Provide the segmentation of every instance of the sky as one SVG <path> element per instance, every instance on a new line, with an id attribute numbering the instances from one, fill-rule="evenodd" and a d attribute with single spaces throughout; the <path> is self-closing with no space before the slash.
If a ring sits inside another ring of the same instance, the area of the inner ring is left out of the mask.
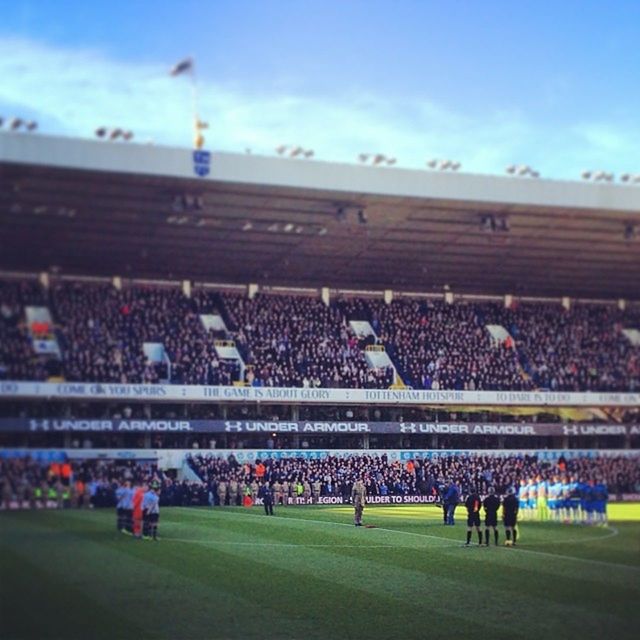
<path id="1" fill-rule="evenodd" d="M 320 160 L 354 162 L 359 153 L 382 153 L 396 158 L 399 167 L 425 169 L 427 159 L 444 158 L 461 161 L 463 171 L 502 174 L 508 164 L 528 164 L 548 178 L 577 179 L 584 169 L 640 173 L 640 0 L 538 2 L 395 0 L 199 0 L 130 0 L 126 1 L 20 0 L 0 4 L 0 117 L 35 118 L 42 133 L 90 137 L 98 126 L 132 129 L 136 141 L 187 147 L 192 143 L 192 95 L 188 77 L 169 77 L 170 66 L 189 55 L 195 60 L 200 118 L 208 122 L 207 149 L 274 155 L 280 144 L 298 145 L 313 150 Z"/>

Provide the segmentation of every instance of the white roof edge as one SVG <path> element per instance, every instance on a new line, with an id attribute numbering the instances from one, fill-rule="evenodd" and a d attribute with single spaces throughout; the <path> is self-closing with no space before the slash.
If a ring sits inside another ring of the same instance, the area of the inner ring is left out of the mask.
<path id="1" fill-rule="evenodd" d="M 501 176 L 382 167 L 378 168 L 313 160 L 297 160 L 224 152 L 211 152 L 209 174 L 199 178 L 195 171 L 192 149 L 129 143 L 114 143 L 92 140 L 0 131 L 0 162 L 49 166 L 64 169 L 87 170 L 175 178 L 323 191 L 335 194 L 339 193 L 408 198 L 440 199 L 470 203 L 491 203 L 629 212 L 640 217 L 640 187 L 633 185 L 540 179 L 526 179 Z"/>

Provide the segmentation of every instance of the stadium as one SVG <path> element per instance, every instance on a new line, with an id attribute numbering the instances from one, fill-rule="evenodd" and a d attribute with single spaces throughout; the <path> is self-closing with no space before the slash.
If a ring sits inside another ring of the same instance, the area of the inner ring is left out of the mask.
<path id="1" fill-rule="evenodd" d="M 0 334 L 1 634 L 8 638 L 236 638 L 541 637 L 636 637 L 640 568 L 640 191 L 635 185 L 440 172 L 97 141 L 6 131 L 0 133 Z M 486 520 L 488 495 L 503 503 L 495 525 Z M 139 518 L 135 515 L 134 487 L 145 492 Z M 518 523 L 508 524 L 509 499 L 517 502 Z"/>

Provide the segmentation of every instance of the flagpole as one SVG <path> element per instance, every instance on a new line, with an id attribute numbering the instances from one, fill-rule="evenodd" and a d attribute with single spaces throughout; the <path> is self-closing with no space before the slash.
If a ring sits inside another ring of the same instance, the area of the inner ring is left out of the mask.
<path id="1" fill-rule="evenodd" d="M 199 100 L 195 66 L 195 62 L 191 67 L 190 73 L 192 96 L 193 123 L 194 135 L 194 147 L 197 149 L 201 149 L 204 145 L 204 137 L 201 132 L 199 113 Z"/>
<path id="2" fill-rule="evenodd" d="M 174 77 L 187 73 L 190 79 L 192 99 L 193 123 L 194 138 L 193 142 L 195 149 L 202 149 L 205 141 L 202 130 L 208 128 L 208 124 L 200 120 L 199 115 L 199 99 L 196 74 L 195 69 L 195 62 L 192 57 L 188 57 L 177 63 L 170 71 L 170 75 Z"/>

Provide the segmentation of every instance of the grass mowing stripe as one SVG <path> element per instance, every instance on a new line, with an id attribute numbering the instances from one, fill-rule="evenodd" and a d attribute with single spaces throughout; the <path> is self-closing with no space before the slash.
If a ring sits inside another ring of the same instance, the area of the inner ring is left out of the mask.
<path id="1" fill-rule="evenodd" d="M 310 579 L 324 578 L 329 582 L 366 591 L 373 595 L 395 601 L 422 600 L 422 606 L 435 609 L 443 602 L 465 602 L 465 607 L 453 607 L 446 615 L 456 620 L 450 628 L 456 628 L 462 622 L 477 626 L 476 633 L 495 633 L 504 628 L 504 619 L 511 611 L 528 609 L 536 615 L 542 610 L 552 619 L 558 619 L 565 615 L 582 620 L 585 625 L 601 634 L 608 629 L 620 627 L 620 618 L 605 606 L 597 608 L 574 602 L 557 602 L 553 593 L 542 591 L 537 595 L 522 592 L 499 581 L 487 582 L 481 590 L 469 582 L 468 575 L 447 564 L 439 575 L 433 571 L 430 561 L 419 563 L 416 559 L 414 567 L 399 566 L 395 560 L 397 553 L 390 557 L 388 552 L 354 556 L 349 549 L 323 550 L 309 548 L 304 555 L 294 554 L 281 550 L 256 559 L 262 563 L 291 571 L 302 585 Z M 503 602 L 500 620 L 485 617 L 484 613 L 489 606 L 501 608 Z M 224 552 L 237 556 L 245 556 L 249 551 L 235 547 Z M 512 582 L 518 587 L 521 576 L 517 575 Z M 575 588 L 579 582 L 577 578 L 570 582 Z M 521 622 L 522 613 L 517 615 Z"/>
<path id="2" fill-rule="evenodd" d="M 521 553 L 535 554 L 551 556 L 558 559 L 605 566 L 611 568 L 629 570 L 639 572 L 640 568 L 632 566 L 576 556 L 531 550 L 517 547 L 512 550 Z M 291 516 L 284 518 L 268 518 L 270 522 L 281 524 L 293 521 L 354 528 L 353 525 L 327 520 L 320 520 L 303 517 L 297 518 Z M 394 534 L 415 536 L 421 538 L 451 541 L 449 537 L 405 531 L 380 527 L 375 527 L 372 531 L 388 532 Z M 224 509 L 219 511 L 220 515 L 236 516 L 244 518 L 258 518 L 264 521 L 268 516 Z M 573 543 L 597 542 L 618 535 L 618 529 L 612 528 L 611 532 L 603 536 L 596 536 L 578 540 Z M 216 511 L 208 510 L 199 513 L 216 514 Z"/>
<path id="3" fill-rule="evenodd" d="M 640 588 L 634 571 L 575 561 L 563 562 L 556 553 L 537 555 L 499 547 L 459 549 L 465 527 L 440 529 L 429 511 L 390 508 L 394 515 L 379 519 L 384 529 L 353 528 L 351 509 L 308 507 L 301 509 L 278 509 L 274 518 L 241 509 L 162 509 L 160 524 L 161 542 L 139 542 L 115 532 L 115 513 L 99 510 L 0 514 L 0 534 L 5 554 L 18 554 L 46 568 L 47 577 L 61 575 L 61 592 L 80 587 L 90 603 L 97 602 L 96 625 L 109 628 L 111 613 L 130 610 L 148 637 L 167 638 L 361 638 L 380 639 L 402 635 L 406 638 L 449 638 L 453 632 L 463 637 L 524 638 L 579 634 L 581 638 L 633 638 L 640 624 L 640 610 L 635 606 Z M 637 544 L 638 525 L 620 523 L 618 534 L 587 530 L 577 543 L 585 559 L 622 558 Z M 579 536 L 580 529 L 531 524 L 524 533 L 527 545 L 541 545 L 555 535 L 559 543 Z M 21 589 L 7 591 L 7 607 L 28 594 L 29 574 L 37 581 L 39 573 L 20 562 L 9 571 L 25 570 Z M 66 638 L 87 637 L 61 609 Z M 376 507 L 365 511 L 371 522 L 378 520 Z M 124 631 L 113 636 L 125 638 L 143 635 Z M 4 625 L 0 621 L 0 636 L 6 637 Z"/>
<path id="4" fill-rule="evenodd" d="M 224 510 L 208 510 L 203 512 L 209 517 L 216 517 L 219 515 L 223 517 L 254 518 L 284 527 L 295 527 L 305 523 L 347 527 L 354 532 L 354 535 L 359 536 L 362 529 L 369 531 L 384 532 L 403 535 L 417 536 L 424 539 L 427 538 L 438 540 L 452 540 L 449 538 L 427 534 L 422 534 L 394 529 L 389 529 L 376 526 L 372 529 L 359 528 L 354 527 L 353 523 L 338 522 L 330 520 L 321 520 L 304 517 L 297 517 L 291 516 L 282 518 L 274 516 L 273 518 L 269 517 L 237 510 L 233 511 L 225 508 Z M 177 509 L 189 509 L 180 507 Z"/>
<path id="5" fill-rule="evenodd" d="M 112 617 L 121 611 L 136 617 L 139 625 L 144 627 L 152 637 L 171 638 L 196 637 L 206 630 L 205 637 L 225 637 L 230 633 L 241 638 L 263 638 L 262 625 L 286 625 L 295 635 L 285 637 L 302 637 L 309 632 L 309 626 L 304 621 L 288 620 L 283 612 L 272 613 L 267 606 L 258 606 L 250 595 L 249 585 L 244 584 L 244 594 L 237 589 L 220 586 L 212 577 L 199 555 L 193 556 L 193 562 L 184 562 L 190 555 L 166 556 L 158 546 L 106 531 L 98 542 L 83 538 L 83 531 L 47 531 L 47 551 L 40 551 L 39 545 L 28 544 L 30 526 L 22 522 L 20 540 L 28 546 L 35 560 L 50 574 L 60 576 L 62 584 L 70 579 L 108 612 L 102 623 L 108 626 Z M 220 636 L 216 635 L 216 624 L 220 617 L 216 611 L 202 605 L 207 602 L 213 602 L 228 612 L 224 619 L 224 630 Z M 100 607 L 96 607 L 96 624 L 102 615 Z M 245 616 L 256 623 L 252 625 L 244 625 Z M 71 568 L 68 563 L 71 553 L 75 562 Z M 74 636 L 71 632 L 68 637 L 85 638 L 84 633 Z M 218 574 L 229 571 L 224 567 L 219 567 Z M 65 548 L 58 546 L 62 538 Z M 241 582 L 234 578 L 231 583 Z"/>
<path id="6" fill-rule="evenodd" d="M 272 547 L 277 547 L 298 548 L 302 549 L 307 548 L 341 548 L 364 549 L 378 548 L 393 549 L 398 548 L 398 545 L 388 545 L 390 544 L 379 545 L 329 544 L 299 543 L 272 543 L 250 542 L 224 541 L 203 540 L 183 538 L 161 538 L 165 542 L 176 542 L 200 544 L 215 546 L 219 545 L 226 546 Z"/>
<path id="7" fill-rule="evenodd" d="M 438 623 L 431 622 L 431 631 L 444 635 L 445 630 L 455 629 L 467 637 L 479 632 L 491 633 L 493 637 L 508 637 L 504 627 L 493 620 L 479 619 L 477 615 L 454 607 L 443 611 L 440 606 L 449 596 L 459 598 L 461 594 L 457 588 L 445 596 L 439 590 L 439 585 L 433 585 L 428 576 L 416 571 L 400 569 L 390 572 L 379 566 L 380 553 L 367 550 L 371 555 L 368 559 L 345 552 L 354 550 L 337 547 L 330 549 L 308 549 L 304 555 L 292 554 L 287 549 L 273 549 L 267 554 L 254 554 L 246 548 L 230 547 L 222 552 L 235 558 L 230 564 L 234 565 L 248 557 L 256 564 L 262 565 L 269 576 L 289 574 L 289 583 L 297 585 L 302 594 L 311 586 L 315 593 L 319 587 L 323 594 L 321 600 L 330 601 L 332 607 L 345 610 L 347 616 L 328 633 L 328 638 L 349 630 L 346 637 L 394 637 L 400 628 L 411 637 L 414 627 L 424 633 L 421 611 L 426 607 L 438 610 Z M 356 600 L 366 603 L 366 609 L 373 619 L 361 620 L 357 634 L 352 629 L 350 608 Z M 305 598 L 306 607 L 322 606 L 321 601 L 312 604 Z M 386 632 L 381 635 L 381 624 Z M 380 618 L 380 613 L 386 611 L 386 615 Z"/>
<path id="8" fill-rule="evenodd" d="M 142 640 L 160 637 L 143 628 L 133 616 L 127 616 L 104 605 L 94 598 L 75 580 L 69 581 L 65 572 L 51 571 L 39 561 L 30 558 L 3 544 L 0 548 L 0 603 L 1 637 L 6 639 L 28 637 L 52 640 L 75 638 L 89 638 L 111 640 L 115 637 L 136 637 Z M 109 620 L 109 625 L 96 625 L 96 620 Z M 59 624 L 64 617 L 70 624 Z"/>
<path id="9" fill-rule="evenodd" d="M 370 588 L 376 579 L 375 574 L 367 576 L 367 589 L 357 588 L 349 578 L 345 583 L 336 581 L 336 573 L 332 571 L 321 579 L 313 558 L 307 557 L 293 570 L 281 553 L 255 554 L 251 550 L 244 548 L 240 550 L 218 552 L 208 557 L 227 558 L 226 564 L 234 569 L 235 580 L 245 575 L 269 575 L 269 593 L 255 593 L 254 597 L 264 603 L 265 608 L 273 606 L 270 593 L 293 587 L 294 591 L 281 600 L 285 610 L 289 610 L 291 595 L 296 601 L 303 600 L 305 616 L 311 616 L 317 626 L 327 617 L 344 608 L 344 618 L 338 625 L 334 618 L 330 628 L 320 624 L 320 631 L 312 637 L 336 637 L 339 630 L 339 637 L 352 637 L 358 633 L 358 623 L 362 633 L 375 633 L 384 623 L 389 635 L 393 635 L 393 628 L 421 625 L 421 619 L 414 607 L 420 608 L 420 603 L 399 602 L 389 597 L 387 593 L 380 594 Z M 346 611 L 355 599 L 364 607 L 364 602 L 376 609 L 377 614 L 366 620 L 356 620 Z M 406 614 L 412 617 L 401 621 L 396 618 L 399 607 L 407 609 Z M 460 629 L 460 620 L 454 616 L 450 617 L 445 616 L 440 617 Z M 336 567 L 344 569 L 344 560 L 338 558 Z M 324 556 L 322 563 L 325 568 L 328 563 Z M 313 602 L 309 602 L 309 591 L 313 597 Z M 382 612 L 387 612 L 386 618 L 380 617 Z M 464 626 L 468 633 L 472 629 Z M 389 628 L 390 620 L 394 625 Z M 306 533 L 313 535 L 312 530 Z"/>
<path id="10" fill-rule="evenodd" d="M 214 531 L 209 523 L 205 525 L 192 521 L 187 535 L 181 534 L 183 526 L 177 523 L 164 523 L 161 536 L 163 541 L 170 542 L 177 539 L 206 543 L 214 546 L 232 544 L 243 546 L 280 546 L 287 545 L 291 547 L 323 546 L 330 547 L 336 545 L 357 548 L 368 546 L 391 548 L 407 548 L 424 549 L 425 545 L 419 540 L 404 539 L 400 544 L 396 535 L 392 535 L 367 541 L 363 534 L 350 536 L 351 531 L 339 530 L 323 531 L 321 544 L 317 545 L 309 540 L 309 534 L 316 525 L 309 524 L 291 529 L 287 527 L 271 526 L 267 522 L 256 525 L 252 521 L 250 531 L 243 531 L 237 527 L 249 525 L 246 521 L 242 523 L 235 522 L 231 528 L 228 521 L 217 522 Z M 430 542 L 429 547 L 457 546 L 457 542 L 443 541 L 439 543 Z M 233 535 L 233 540 L 229 540 L 229 535 Z"/>
<path id="11" fill-rule="evenodd" d="M 377 531 L 377 538 L 387 539 L 390 543 L 396 541 L 398 533 L 402 534 L 417 535 L 409 532 L 403 532 L 395 530 L 357 528 L 352 525 L 324 520 L 315 520 L 307 518 L 283 518 L 262 516 L 255 514 L 245 514 L 228 510 L 222 511 L 198 511 L 203 517 L 215 523 L 221 527 L 227 527 L 231 529 L 240 522 L 253 522 L 254 532 L 259 533 L 261 537 L 279 537 L 284 534 L 292 536 L 296 535 L 303 541 L 310 527 L 317 524 L 326 525 L 334 529 L 338 526 L 342 527 L 349 539 L 356 541 L 362 540 L 363 530 L 370 531 Z M 442 546 L 441 540 L 446 540 L 451 543 L 450 539 L 433 536 L 425 537 L 437 540 L 439 544 L 430 543 L 433 547 Z M 191 509 L 185 508 L 187 515 L 197 518 Z M 338 535 L 329 531 L 324 535 L 331 536 Z M 424 544 L 425 536 L 424 536 L 418 536 Z"/>
<path id="12" fill-rule="evenodd" d="M 226 511 L 214 513 L 210 512 L 205 512 L 205 517 L 219 518 L 221 521 L 234 514 Z M 501 549 L 498 551 L 502 553 L 502 563 L 513 564 L 513 556 L 508 556 L 512 551 L 505 549 Z M 575 588 L 577 581 L 584 581 L 585 577 L 583 573 L 579 573 L 573 582 L 567 583 L 568 592 L 571 592 L 571 589 Z M 262 522 L 275 525 L 278 519 L 276 518 L 266 518 L 262 516 L 258 516 Z M 519 572 L 517 580 L 515 580 L 514 588 L 517 589 L 519 586 L 519 582 L 523 574 Z M 600 577 L 600 571 L 593 573 L 591 577 L 590 576 L 591 581 L 595 580 Z M 558 577 L 565 575 L 567 572 L 566 568 L 557 571 Z M 489 561 L 493 565 L 497 557 L 495 556 L 489 559 L 484 555 L 484 559 Z M 313 522 L 310 518 L 302 518 L 301 521 L 305 523 Z M 626 586 L 627 581 L 623 579 L 623 583 L 622 587 Z M 495 566 L 492 566 L 490 570 L 495 571 Z M 247 518 L 243 514 L 240 518 Z M 609 589 L 613 588 L 613 586 L 609 584 Z M 419 534 L 414 534 L 420 537 L 423 537 Z M 325 520 L 320 522 L 326 524 Z M 483 549 L 480 553 L 487 551 Z M 582 612 L 582 616 L 584 617 L 584 612 Z"/>
<path id="13" fill-rule="evenodd" d="M 262 546 L 268 544 L 261 542 L 264 536 L 267 526 L 274 524 L 283 524 L 277 517 L 272 519 L 255 514 L 245 514 L 241 512 L 240 519 L 244 519 L 249 515 L 253 515 L 258 518 L 258 522 L 262 525 L 259 532 L 260 536 L 257 541 L 242 543 L 250 546 Z M 505 549 L 503 550 L 506 555 L 501 558 L 493 557 L 490 560 L 493 564 L 504 565 L 512 563 L 514 557 L 507 557 L 515 552 L 532 553 L 545 553 L 525 550 L 519 548 L 511 550 Z M 594 560 L 592 562 L 598 565 L 598 572 L 588 576 L 582 575 L 582 579 L 594 579 L 594 574 L 597 579 L 602 579 L 599 569 L 601 565 L 616 569 L 620 568 L 638 571 L 633 567 L 628 567 L 621 565 L 610 563 L 605 563 Z M 231 516 L 235 513 L 231 511 L 206 511 L 207 517 L 213 518 L 222 523 L 230 518 L 227 516 Z M 409 534 L 415 537 L 424 539 L 426 536 L 423 534 L 393 530 L 381 529 L 376 530 L 388 531 L 394 534 Z M 449 544 L 438 545 L 439 548 L 443 547 L 456 548 L 460 546 L 460 542 L 455 542 L 451 543 L 451 538 L 437 537 L 444 542 L 449 542 Z M 560 569 L 549 566 L 544 567 L 548 573 L 552 573 L 560 577 L 566 573 L 566 569 Z M 624 585 L 628 584 L 627 579 L 609 575 L 607 578 L 610 584 L 621 583 Z M 288 543 L 294 548 L 298 546 L 302 548 L 316 546 L 326 546 L 324 545 L 313 545 L 306 542 L 301 542 L 296 544 Z M 306 518 L 300 518 L 298 523 L 321 522 L 326 525 L 325 521 L 317 521 Z M 210 544 L 215 547 L 215 541 L 201 540 L 201 544 Z M 568 556 L 565 558 L 571 560 L 585 561 L 585 559 Z M 354 545 L 357 549 L 358 546 L 364 547 L 374 548 L 378 545 Z M 387 545 L 383 546 L 405 547 L 405 544 Z M 547 554 L 553 557 L 563 557 L 558 554 Z M 283 546 L 282 543 L 268 543 L 277 546 Z M 222 542 L 223 545 L 234 544 L 233 542 Z M 358 531 L 355 534 L 360 538 L 362 532 Z M 598 540 L 602 539 L 610 536 L 598 536 Z M 431 548 L 435 546 L 431 541 L 428 546 Z M 302 537 L 306 540 L 306 532 Z M 286 518 L 287 521 L 295 518 Z M 341 546 L 351 546 L 349 545 L 338 545 Z M 519 565 L 523 563 L 516 563 Z"/>
<path id="14" fill-rule="evenodd" d="M 284 518 L 270 517 L 233 510 L 224 510 L 207 510 L 201 511 L 206 517 L 216 519 L 221 522 L 231 519 L 235 516 L 241 520 L 251 516 L 251 520 L 265 525 L 269 524 L 280 527 L 289 523 L 294 519 L 298 527 L 310 522 L 325 524 L 344 525 L 323 520 L 317 521 L 308 517 L 296 518 L 293 513 Z M 569 561 L 573 563 L 577 561 L 582 565 L 589 564 L 590 572 L 581 571 L 580 579 L 594 582 L 602 581 L 601 568 L 601 561 L 591 561 L 573 556 L 562 557 L 561 554 L 549 554 L 551 556 Z M 528 565 L 528 561 L 513 555 L 512 550 L 502 549 L 505 555 L 489 558 L 474 559 L 474 562 L 481 561 L 488 562 L 492 565 L 505 567 L 513 564 L 525 572 Z M 604 581 L 609 589 L 616 587 L 628 588 L 630 585 L 629 578 L 617 571 L 605 574 Z M 567 564 L 562 562 L 560 566 L 548 564 L 541 565 L 537 570 L 557 580 L 561 580 L 567 573 Z M 450 538 L 393 530 L 388 530 L 392 535 L 392 539 L 398 539 L 396 534 L 405 534 L 410 533 L 414 540 L 422 542 L 428 537 L 430 548 L 436 547 L 431 539 L 450 541 Z M 617 570 L 622 568 L 628 577 L 628 570 L 638 571 L 634 568 L 616 563 L 609 563 L 603 566 Z M 354 531 L 359 539 L 362 532 L 351 525 L 345 525 L 347 530 Z M 609 536 L 598 536 L 598 540 Z M 454 543 L 453 548 L 457 547 L 459 543 Z M 517 548 L 517 551 L 528 551 Z M 457 555 L 454 551 L 449 553 Z M 567 529 L 561 529 L 563 533 Z"/>

